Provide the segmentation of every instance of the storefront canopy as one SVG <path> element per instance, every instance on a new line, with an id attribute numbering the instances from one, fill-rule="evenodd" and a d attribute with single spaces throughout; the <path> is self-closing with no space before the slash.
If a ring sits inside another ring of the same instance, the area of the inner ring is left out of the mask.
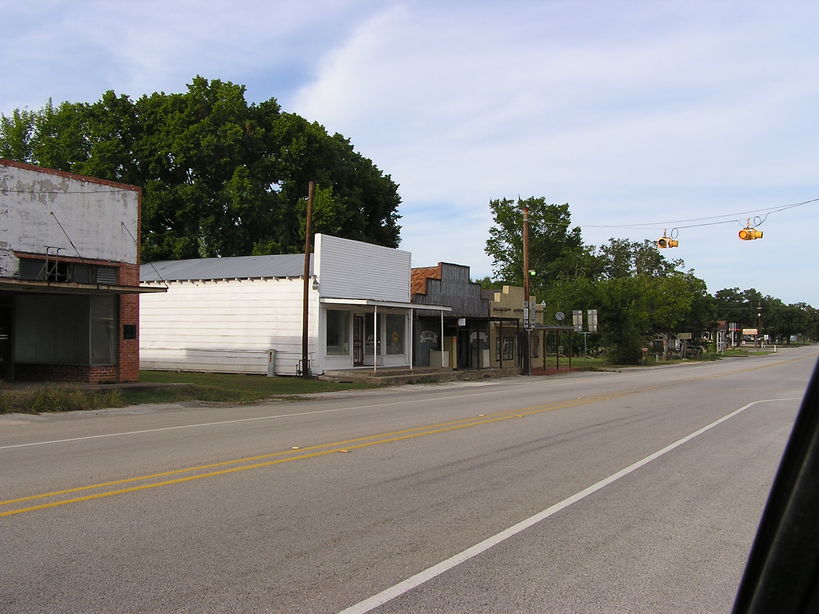
<path id="1" fill-rule="evenodd" d="M 60 282 L 36 280 L 24 280 L 12 278 L 1 278 L 0 283 L 0 293 L 7 294 L 17 294 L 21 293 L 38 294 L 91 294 L 95 295 L 106 294 L 120 295 L 125 294 L 158 293 L 167 292 L 167 288 L 162 286 L 139 286 L 96 284 L 69 282 Z"/>
<path id="2" fill-rule="evenodd" d="M 329 304 L 355 306 L 368 306 L 388 308 L 414 309 L 420 311 L 425 311 L 448 312 L 452 311 L 452 307 L 440 305 L 430 305 L 407 302 L 384 301 L 372 299 L 340 298 L 333 298 L 325 297 L 320 299 L 320 303 Z"/>

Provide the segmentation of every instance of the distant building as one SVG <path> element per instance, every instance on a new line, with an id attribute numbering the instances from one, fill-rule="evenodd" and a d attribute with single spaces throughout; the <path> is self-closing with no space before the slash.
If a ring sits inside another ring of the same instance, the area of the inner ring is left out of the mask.
<path id="1" fill-rule="evenodd" d="M 139 357 L 138 322 L 139 260 L 141 188 L 0 159 L 0 378 L 24 380 L 58 380 L 88 382 L 122 382 L 138 380 Z"/>
<path id="2" fill-rule="evenodd" d="M 490 364 L 489 337 L 489 300 L 484 296 L 482 286 L 470 280 L 470 270 L 468 266 L 440 262 L 437 266 L 412 268 L 412 303 L 419 305 L 448 305 L 453 309 L 440 319 L 435 312 L 419 310 L 416 314 L 415 332 L 416 336 L 415 351 L 415 364 L 419 366 L 440 366 L 462 369 L 488 368 Z"/>
<path id="3" fill-rule="evenodd" d="M 521 286 L 503 286 L 502 291 L 491 291 L 490 310 L 493 324 L 489 332 L 489 343 L 492 350 L 490 365 L 494 367 L 502 367 L 510 364 L 523 365 L 522 356 L 525 350 L 524 301 L 524 292 Z M 543 330 L 533 330 L 529 335 L 533 365 L 537 365 L 537 359 L 542 357 L 545 334 Z M 533 294 L 529 300 L 534 309 L 532 326 L 543 326 L 543 307 L 535 302 Z"/>
<path id="4" fill-rule="evenodd" d="M 149 286 L 168 288 L 166 295 L 144 295 L 141 302 L 141 357 L 143 369 L 178 370 L 296 375 L 302 355 L 304 255 L 268 255 L 155 262 L 141 266 L 141 279 Z M 412 310 L 449 311 L 449 307 L 437 305 L 416 305 L 410 302 L 410 252 L 317 233 L 311 262 L 308 295 L 308 339 L 310 370 L 314 375 L 333 370 L 410 366 L 412 354 Z"/>

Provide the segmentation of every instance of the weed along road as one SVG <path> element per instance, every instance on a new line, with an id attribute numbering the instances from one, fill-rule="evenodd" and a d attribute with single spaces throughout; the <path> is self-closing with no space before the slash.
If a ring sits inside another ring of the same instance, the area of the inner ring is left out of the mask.
<path id="1" fill-rule="evenodd" d="M 144 407 L 36 416 L 0 415 L 0 612 L 49 612 L 722 612 L 729 611 L 771 482 L 819 349 L 809 346 L 764 356 L 667 367 L 333 393 L 299 401 L 226 408 Z"/>

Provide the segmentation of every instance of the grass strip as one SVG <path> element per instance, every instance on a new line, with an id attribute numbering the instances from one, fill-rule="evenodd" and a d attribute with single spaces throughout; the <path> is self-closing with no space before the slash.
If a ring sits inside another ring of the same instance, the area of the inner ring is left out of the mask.
<path id="1" fill-rule="evenodd" d="M 356 383 L 339 383 L 284 377 L 267 377 L 255 375 L 143 371 L 140 375 L 140 385 L 117 385 L 101 388 L 86 386 L 45 383 L 23 388 L 10 387 L 0 388 L 0 413 L 41 413 L 112 408 L 151 403 L 174 403 L 194 401 L 213 403 L 249 404 L 267 399 L 341 390 L 371 388 L 372 384 Z"/>

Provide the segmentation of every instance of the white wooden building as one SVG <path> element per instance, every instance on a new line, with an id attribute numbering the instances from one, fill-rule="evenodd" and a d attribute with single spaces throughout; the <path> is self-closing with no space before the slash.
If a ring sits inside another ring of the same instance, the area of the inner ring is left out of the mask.
<path id="1" fill-rule="evenodd" d="M 202 371 L 296 375 L 302 355 L 304 254 L 255 256 L 154 262 L 141 266 L 141 279 L 145 285 L 168 286 L 165 294 L 143 295 L 140 308 L 140 353 L 142 369 Z M 409 366 L 412 354 L 412 310 L 423 309 L 441 313 L 449 307 L 410 304 L 411 254 L 404 251 L 317 233 L 311 264 L 311 277 L 308 294 L 308 338 L 310 369 L 316 375 L 330 370 Z"/>

